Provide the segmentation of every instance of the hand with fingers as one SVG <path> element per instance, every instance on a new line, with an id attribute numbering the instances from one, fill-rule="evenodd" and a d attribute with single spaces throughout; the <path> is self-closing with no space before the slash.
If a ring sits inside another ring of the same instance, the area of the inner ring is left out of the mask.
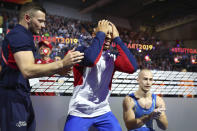
<path id="1" fill-rule="evenodd" d="M 84 57 L 84 53 L 80 53 L 79 51 L 74 51 L 74 49 L 73 49 L 71 50 L 70 50 L 62 60 L 63 64 L 63 67 L 67 67 L 68 68 L 76 64 L 81 62 Z"/>
<path id="2" fill-rule="evenodd" d="M 165 108 L 157 108 L 151 113 L 152 119 L 159 119 L 160 115 L 161 117 L 162 112 L 166 110 Z"/>
<path id="3" fill-rule="evenodd" d="M 98 23 L 97 29 L 96 27 L 94 30 L 96 34 L 98 31 L 101 31 L 105 33 L 106 35 L 109 30 L 109 28 L 110 24 L 109 26 L 110 22 L 107 20 L 100 20 Z"/>
<path id="4" fill-rule="evenodd" d="M 117 37 L 119 37 L 119 33 L 115 25 L 111 22 L 110 21 L 110 25 L 112 26 L 112 38 L 115 39 Z"/>

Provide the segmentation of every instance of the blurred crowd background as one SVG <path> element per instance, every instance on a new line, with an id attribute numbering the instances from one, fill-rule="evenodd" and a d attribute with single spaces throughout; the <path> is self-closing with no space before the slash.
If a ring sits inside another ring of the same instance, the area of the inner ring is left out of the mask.
<path id="1" fill-rule="evenodd" d="M 132 27 L 129 29 L 124 27 L 118 26 L 119 33 L 121 38 L 129 48 L 134 55 L 138 62 L 139 68 L 146 68 L 154 70 L 175 71 L 180 71 L 197 72 L 197 55 L 196 48 L 190 48 L 194 50 L 177 51 L 181 48 L 182 49 L 188 48 L 183 39 L 176 39 L 165 41 L 166 40 L 161 40 L 159 36 L 157 35 L 155 27 L 148 27 L 145 25 L 141 25 L 136 28 Z M 38 37 L 34 37 L 35 42 L 36 46 L 39 41 L 44 39 L 50 41 L 53 47 L 51 55 L 52 60 L 56 56 L 63 57 L 66 52 L 76 46 L 84 45 L 88 46 L 92 40 L 92 35 L 93 27 L 95 27 L 96 20 L 94 21 L 88 21 L 62 16 L 57 15 L 59 14 L 47 14 L 46 19 L 46 28 L 39 34 L 40 38 Z M 0 34 L 0 47 L 2 44 L 2 42 L 7 32 L 9 32 L 18 22 L 18 12 L 20 5 L 13 3 L 1 2 L 0 15 L 0 25 L 1 29 Z M 180 23 L 183 21 L 195 18 L 195 16 L 188 15 L 181 18 L 176 18 L 172 20 L 174 22 L 169 21 L 174 24 Z M 169 22 L 164 21 L 163 23 L 157 26 L 164 28 Z M 116 50 L 115 47 L 111 47 L 112 52 Z M 36 58 L 40 58 L 39 54 L 37 54 Z"/>

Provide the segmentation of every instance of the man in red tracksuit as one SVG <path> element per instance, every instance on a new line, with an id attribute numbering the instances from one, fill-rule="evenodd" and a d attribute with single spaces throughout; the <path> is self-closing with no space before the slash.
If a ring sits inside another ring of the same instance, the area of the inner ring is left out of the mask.
<path id="1" fill-rule="evenodd" d="M 52 51 L 52 47 L 51 43 L 50 43 L 47 41 L 40 41 L 38 44 L 39 48 L 39 52 L 41 56 L 41 59 L 36 59 L 36 63 L 39 64 L 45 64 L 54 62 L 54 60 L 50 58 L 50 55 Z"/>

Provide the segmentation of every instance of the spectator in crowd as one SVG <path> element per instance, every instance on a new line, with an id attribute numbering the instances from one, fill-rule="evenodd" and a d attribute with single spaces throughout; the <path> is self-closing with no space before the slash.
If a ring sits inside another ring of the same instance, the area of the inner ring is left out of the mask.
<path id="1" fill-rule="evenodd" d="M 119 27 L 120 37 L 126 44 L 130 43 L 131 44 L 140 44 L 151 45 L 153 46 L 152 50 L 139 50 L 139 48 L 135 49 L 130 49 L 137 58 L 139 63 L 139 67 L 142 69 L 143 68 L 147 68 L 156 70 L 173 71 L 173 70 L 180 71 L 179 65 L 174 63 L 172 52 L 168 49 L 173 48 L 168 45 L 170 45 L 174 47 L 178 45 L 183 48 L 184 46 L 184 42 L 180 40 L 177 40 L 173 42 L 165 42 L 161 40 L 153 35 L 154 30 L 151 28 L 147 27 L 144 25 L 138 29 L 134 30 Z M 66 38 L 74 38 L 78 39 L 79 43 L 79 45 L 84 45 L 88 46 L 91 42 L 92 38 L 89 32 L 92 32 L 93 23 L 91 22 L 86 22 L 73 19 L 64 17 L 63 16 L 53 15 L 48 14 L 46 17 L 47 17 L 46 22 L 48 26 L 40 32 L 41 37 L 42 36 L 47 36 L 61 38 L 59 37 Z M 4 22 L 3 27 L 5 32 L 8 28 L 13 28 L 16 24 L 18 19 L 15 17 L 17 13 L 17 11 L 11 12 L 13 11 L 7 11 L 6 13 L 3 9 L 2 14 Z M 187 68 L 188 71 L 194 71 L 195 69 L 191 63 L 189 54 L 188 54 L 183 53 L 183 60 L 182 62 L 183 64 L 181 68 Z M 67 45 L 65 43 L 59 42 L 51 42 L 52 45 L 56 45 L 58 49 L 57 51 L 56 47 L 53 48 L 52 59 L 54 54 L 57 54 L 54 52 L 60 52 L 62 47 L 63 48 L 71 48 L 71 44 Z M 144 59 L 144 57 L 148 54 L 150 55 L 151 61 L 147 63 Z"/>
<path id="2" fill-rule="evenodd" d="M 61 57 L 59 56 L 55 56 L 54 59 L 54 61 L 60 61 L 61 59 Z"/>
<path id="3" fill-rule="evenodd" d="M 50 57 L 52 50 L 53 46 L 52 48 L 51 42 L 50 44 L 48 41 L 41 41 L 38 43 L 39 49 L 39 53 L 41 57 L 40 59 L 36 59 L 36 63 L 39 64 L 45 64 L 54 62 L 54 60 L 50 58 Z"/>

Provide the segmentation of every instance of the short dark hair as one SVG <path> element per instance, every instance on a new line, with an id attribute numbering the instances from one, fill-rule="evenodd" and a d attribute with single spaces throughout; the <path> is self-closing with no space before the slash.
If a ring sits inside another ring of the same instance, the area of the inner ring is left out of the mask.
<path id="1" fill-rule="evenodd" d="M 22 6 L 19 12 L 19 21 L 22 20 L 25 14 L 28 13 L 31 15 L 33 15 L 34 12 L 39 10 L 40 11 L 41 11 L 46 14 L 46 11 L 43 6 L 42 7 L 39 3 L 35 2 L 28 2 L 23 5 Z"/>

